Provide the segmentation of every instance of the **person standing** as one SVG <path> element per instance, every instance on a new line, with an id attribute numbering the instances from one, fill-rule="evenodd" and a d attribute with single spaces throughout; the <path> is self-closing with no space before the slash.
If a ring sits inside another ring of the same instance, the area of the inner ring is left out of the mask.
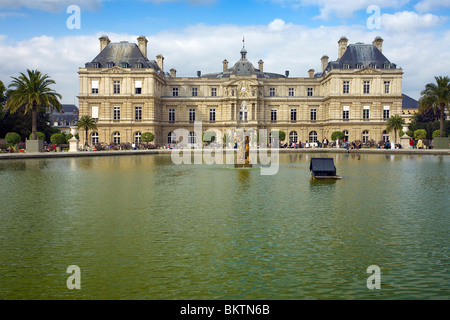
<path id="1" fill-rule="evenodd" d="M 411 138 L 409 143 L 410 149 L 414 149 L 414 140 L 415 139 Z"/>

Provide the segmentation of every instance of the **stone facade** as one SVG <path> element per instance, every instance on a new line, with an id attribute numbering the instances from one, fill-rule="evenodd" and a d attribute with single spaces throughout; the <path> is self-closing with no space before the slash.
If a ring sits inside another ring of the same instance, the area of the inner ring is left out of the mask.
<path id="1" fill-rule="evenodd" d="M 385 132 L 387 117 L 402 113 L 402 71 L 386 59 L 382 53 L 382 39 L 377 37 L 372 45 L 359 44 L 348 45 L 345 36 L 338 41 L 338 60 L 329 62 L 327 55 L 321 58 L 322 72 L 309 71 L 307 77 L 290 77 L 287 71 L 285 75 L 264 72 L 262 59 L 256 69 L 246 58 L 247 50 L 242 48 L 241 59 L 230 69 L 227 60 L 223 60 L 223 72 L 184 78 L 176 76 L 176 70 L 164 71 L 164 57 L 158 54 L 157 61 L 147 59 L 147 38 L 140 36 L 137 44 L 122 43 L 111 43 L 107 37 L 100 38 L 101 52 L 94 60 L 79 70 L 80 89 L 79 98 L 79 116 L 89 115 L 98 120 L 98 131 L 89 133 L 89 144 L 96 142 L 132 142 L 138 140 L 143 132 L 152 132 L 155 136 L 155 143 L 162 146 L 170 143 L 169 135 L 176 129 L 194 130 L 194 121 L 202 121 L 203 130 L 216 129 L 226 134 L 226 130 L 244 126 L 249 129 L 283 130 L 286 134 L 286 141 L 319 142 L 325 137 L 329 139 L 334 131 L 344 131 L 349 141 L 371 139 L 377 142 L 387 136 Z M 84 135 L 80 135 L 80 143 L 84 145 Z M 246 106 L 246 113 L 241 112 L 242 105 Z"/>

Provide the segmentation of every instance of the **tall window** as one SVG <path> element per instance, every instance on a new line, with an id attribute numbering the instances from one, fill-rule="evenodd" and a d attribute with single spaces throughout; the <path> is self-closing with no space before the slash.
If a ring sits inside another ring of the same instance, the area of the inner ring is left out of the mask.
<path id="1" fill-rule="evenodd" d="M 134 140 L 135 144 L 140 144 L 142 140 L 141 138 L 142 136 L 141 132 L 136 132 L 134 136 Z"/>
<path id="2" fill-rule="evenodd" d="M 384 120 L 388 120 L 390 116 L 390 107 L 388 106 L 384 106 L 383 117 Z"/>
<path id="3" fill-rule="evenodd" d="M 349 113 L 350 109 L 349 106 L 344 106 L 343 109 L 343 120 L 349 120 Z"/>
<path id="4" fill-rule="evenodd" d="M 345 130 L 343 131 L 344 135 L 344 140 L 348 142 L 349 140 L 349 134 L 348 130 Z"/>
<path id="5" fill-rule="evenodd" d="M 362 137 L 362 141 L 363 143 L 367 143 L 369 140 L 369 131 L 365 130 L 364 132 L 363 130 Z"/>
<path id="6" fill-rule="evenodd" d="M 277 120 L 277 111 L 276 109 L 272 109 L 271 112 L 271 120 L 272 122 L 276 122 Z"/>
<path id="7" fill-rule="evenodd" d="M 189 122 L 195 122 L 196 118 L 195 109 L 189 109 Z"/>
<path id="8" fill-rule="evenodd" d="M 179 93 L 178 88 L 172 88 L 172 96 L 174 97 L 178 97 Z"/>
<path id="9" fill-rule="evenodd" d="M 370 118 L 370 107 L 368 106 L 364 106 L 363 109 L 363 120 L 369 120 Z"/>
<path id="10" fill-rule="evenodd" d="M 135 120 L 139 120 L 138 121 L 142 120 L 142 106 L 136 106 L 135 109 Z"/>
<path id="11" fill-rule="evenodd" d="M 209 116 L 210 119 L 208 120 L 211 122 L 215 122 L 216 120 L 216 109 L 210 109 Z"/>
<path id="12" fill-rule="evenodd" d="M 274 97 L 275 95 L 275 88 L 269 88 L 269 95 L 270 97 Z"/>
<path id="13" fill-rule="evenodd" d="M 297 109 L 291 109 L 291 121 L 297 121 Z"/>
<path id="14" fill-rule="evenodd" d="M 192 95 L 193 97 L 197 97 L 198 95 L 198 88 L 192 88 Z"/>
<path id="15" fill-rule="evenodd" d="M 169 109 L 169 122 L 175 122 L 175 109 Z"/>
<path id="16" fill-rule="evenodd" d="M 114 132 L 113 135 L 113 143 L 118 144 L 122 143 L 121 142 L 121 136 L 119 132 Z"/>
<path id="17" fill-rule="evenodd" d="M 139 63 L 136 64 L 136 68 L 138 69 L 142 69 L 143 68 L 143 64 L 139 62 Z"/>
<path id="18" fill-rule="evenodd" d="M 211 88 L 211 96 L 215 97 L 216 95 L 217 97 L 217 88 Z"/>
<path id="19" fill-rule="evenodd" d="M 135 81 L 135 94 L 142 94 L 142 81 Z"/>
<path id="20" fill-rule="evenodd" d="M 288 95 L 291 97 L 295 96 L 295 89 L 293 88 L 289 88 L 288 91 Z"/>
<path id="21" fill-rule="evenodd" d="M 343 94 L 348 94 L 349 92 L 349 81 L 343 81 Z"/>
<path id="22" fill-rule="evenodd" d="M 92 106 L 92 118 L 97 121 L 99 117 L 99 107 L 97 106 Z"/>
<path id="23" fill-rule="evenodd" d="M 316 108 L 312 108 L 310 111 L 310 120 L 312 121 L 316 121 L 317 119 L 317 110 Z"/>
<path id="24" fill-rule="evenodd" d="M 92 94 L 98 94 L 99 92 L 99 82 L 98 80 L 94 80 L 93 82 L 92 80 Z"/>
<path id="25" fill-rule="evenodd" d="M 382 134 L 383 141 L 386 142 L 390 140 L 389 134 L 388 134 L 386 130 L 384 130 Z"/>
<path id="26" fill-rule="evenodd" d="M 390 86 L 391 82 L 389 81 L 384 81 L 385 93 L 385 94 L 389 94 L 390 92 Z"/>
<path id="27" fill-rule="evenodd" d="M 309 138 L 309 143 L 317 143 L 318 141 L 318 135 L 316 131 L 312 131 L 311 133 L 310 131 Z"/>
<path id="28" fill-rule="evenodd" d="M 168 135 L 167 140 L 168 144 L 176 144 L 177 142 L 176 134 L 174 132 L 170 132 Z"/>
<path id="29" fill-rule="evenodd" d="M 364 81 L 363 84 L 363 93 L 365 94 L 369 94 L 370 92 L 370 81 Z"/>
<path id="30" fill-rule="evenodd" d="M 99 142 L 99 134 L 97 132 L 93 132 L 91 136 L 92 145 L 98 144 Z"/>
<path id="31" fill-rule="evenodd" d="M 307 96 L 313 96 L 313 88 L 307 88 Z"/>
<path id="32" fill-rule="evenodd" d="M 196 134 L 194 132 L 190 132 L 188 136 L 188 143 L 191 144 L 196 144 Z"/>
<path id="33" fill-rule="evenodd" d="M 114 106 L 113 111 L 113 120 L 120 120 L 121 115 L 120 114 L 120 106 Z"/>
<path id="34" fill-rule="evenodd" d="M 289 138 L 290 143 L 298 143 L 298 135 L 296 131 L 292 131 L 291 133 L 290 131 Z"/>
<path id="35" fill-rule="evenodd" d="M 113 93 L 116 94 L 120 94 L 120 82 L 121 81 L 115 80 L 113 82 Z"/>
<path id="36" fill-rule="evenodd" d="M 343 64 L 343 69 L 350 69 L 350 65 L 348 64 Z"/>

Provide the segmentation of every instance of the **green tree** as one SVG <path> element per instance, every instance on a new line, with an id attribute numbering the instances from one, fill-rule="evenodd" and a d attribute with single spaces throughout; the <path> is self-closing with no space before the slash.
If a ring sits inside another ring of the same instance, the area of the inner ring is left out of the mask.
<path id="1" fill-rule="evenodd" d="M 5 96 L 6 89 L 2 81 L 0 81 L 0 121 L 3 117 L 3 112 L 4 104 L 6 101 L 6 94 Z"/>
<path id="2" fill-rule="evenodd" d="M 85 115 L 80 118 L 77 123 L 77 127 L 80 129 L 84 129 L 85 131 L 85 145 L 88 145 L 88 131 L 91 130 L 97 130 L 97 126 L 96 122 L 91 116 L 87 115 Z"/>
<path id="3" fill-rule="evenodd" d="M 13 81 L 9 86 L 9 90 L 8 94 L 9 98 L 4 107 L 14 113 L 22 107 L 25 109 L 25 114 L 31 111 L 32 119 L 32 139 L 37 141 L 37 116 L 39 111 L 51 109 L 61 110 L 62 106 L 59 100 L 62 96 L 49 87 L 56 83 L 47 74 L 43 75 L 39 70 L 27 70 L 27 75 L 21 73 L 19 77 L 12 77 Z"/>
<path id="4" fill-rule="evenodd" d="M 444 77 L 435 77 L 436 84 L 432 83 L 426 84 L 425 89 L 421 93 L 421 97 L 419 100 L 419 111 L 423 112 L 432 109 L 439 110 L 440 116 L 440 137 L 444 137 L 445 125 L 445 108 L 449 109 L 450 95 L 450 79 L 448 76 Z"/>
<path id="5" fill-rule="evenodd" d="M 39 140 L 43 140 L 44 141 L 46 137 L 44 133 L 40 132 L 37 132 L 37 137 Z M 30 134 L 29 139 L 32 139 L 32 134 Z"/>
<path id="6" fill-rule="evenodd" d="M 148 143 L 153 142 L 155 137 L 153 133 L 149 132 L 146 132 L 142 134 L 141 139 L 142 141 L 147 143 L 147 149 L 148 147 Z"/>
<path id="7" fill-rule="evenodd" d="M 401 131 L 405 122 L 405 120 L 399 115 L 394 115 L 388 119 L 386 130 L 387 132 L 391 132 L 394 131 L 395 141 L 396 144 L 397 142 L 397 131 Z"/>

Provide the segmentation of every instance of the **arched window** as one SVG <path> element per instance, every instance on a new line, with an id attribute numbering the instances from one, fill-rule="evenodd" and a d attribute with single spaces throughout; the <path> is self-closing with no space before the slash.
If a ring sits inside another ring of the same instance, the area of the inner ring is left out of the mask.
<path id="1" fill-rule="evenodd" d="M 114 132 L 113 135 L 113 143 L 118 144 L 122 143 L 121 142 L 121 136 L 119 132 Z"/>
<path id="2" fill-rule="evenodd" d="M 291 133 L 290 131 L 289 138 L 289 142 L 292 143 L 298 143 L 298 135 L 296 131 L 292 131 Z"/>
<path id="3" fill-rule="evenodd" d="M 142 140 L 141 141 L 142 133 L 140 132 L 136 132 L 134 136 L 134 140 L 135 144 L 140 144 Z"/>
<path id="4" fill-rule="evenodd" d="M 91 139 L 92 145 L 98 144 L 99 142 L 99 134 L 97 132 L 93 132 L 91 135 Z"/>
<path id="5" fill-rule="evenodd" d="M 346 130 L 344 130 L 343 133 L 344 133 L 344 137 L 345 141 L 347 141 L 348 143 L 349 139 L 349 132 Z"/>
<path id="6" fill-rule="evenodd" d="M 316 131 L 313 131 L 309 133 L 309 143 L 317 143 L 318 141 L 318 135 Z"/>
<path id="7" fill-rule="evenodd" d="M 362 137 L 362 141 L 363 143 L 367 143 L 369 140 L 369 131 L 365 130 L 364 132 L 363 130 Z"/>
<path id="8" fill-rule="evenodd" d="M 175 133 L 174 132 L 170 132 L 167 137 L 167 142 L 169 145 L 174 144 L 178 143 L 177 142 L 177 138 Z"/>
<path id="9" fill-rule="evenodd" d="M 386 142 L 390 140 L 390 137 L 386 130 L 384 130 L 382 134 L 382 138 L 384 142 Z"/>

